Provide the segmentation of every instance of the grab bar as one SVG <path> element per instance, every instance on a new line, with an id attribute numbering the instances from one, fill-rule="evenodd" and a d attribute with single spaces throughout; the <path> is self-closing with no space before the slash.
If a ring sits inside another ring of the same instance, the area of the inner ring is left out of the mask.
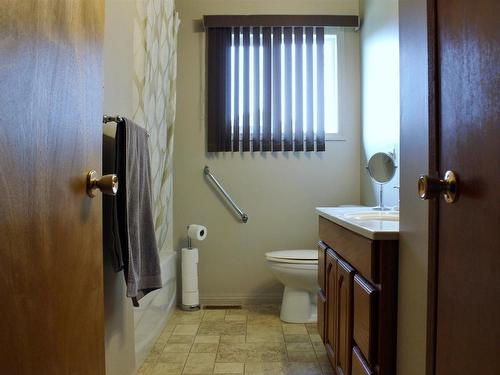
<path id="1" fill-rule="evenodd" d="M 242 222 L 245 223 L 248 221 L 248 215 L 241 210 L 240 208 L 229 195 L 215 177 L 212 175 L 208 166 L 205 166 L 203 171 L 205 176 L 210 179 L 220 192 L 223 195 L 240 217 Z"/>

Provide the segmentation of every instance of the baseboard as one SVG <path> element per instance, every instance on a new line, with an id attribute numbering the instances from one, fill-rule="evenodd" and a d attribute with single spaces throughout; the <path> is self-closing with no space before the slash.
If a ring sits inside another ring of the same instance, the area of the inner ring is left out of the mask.
<path id="1" fill-rule="evenodd" d="M 240 305 L 263 304 L 281 304 L 283 293 L 276 293 L 274 294 L 240 294 L 236 295 L 230 294 L 224 295 L 220 294 L 206 295 L 200 296 L 200 305 Z"/>

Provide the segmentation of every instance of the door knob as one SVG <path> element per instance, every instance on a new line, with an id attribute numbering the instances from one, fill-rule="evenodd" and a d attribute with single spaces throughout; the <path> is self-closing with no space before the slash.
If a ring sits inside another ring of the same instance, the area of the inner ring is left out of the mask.
<path id="1" fill-rule="evenodd" d="M 92 198 L 95 197 L 95 190 L 98 189 L 104 194 L 111 195 L 116 195 L 118 188 L 118 178 L 116 174 L 111 174 L 102 176 L 101 179 L 97 178 L 97 172 L 94 170 L 90 170 L 87 175 L 87 180 L 86 187 L 87 195 Z"/>
<path id="2" fill-rule="evenodd" d="M 457 201 L 458 197 L 458 184 L 457 175 L 452 171 L 447 171 L 445 174 L 444 179 L 439 179 L 430 177 L 426 175 L 420 176 L 418 180 L 418 194 L 421 200 L 426 200 L 430 199 L 435 198 L 442 194 L 444 198 L 447 203 L 453 203 Z"/>

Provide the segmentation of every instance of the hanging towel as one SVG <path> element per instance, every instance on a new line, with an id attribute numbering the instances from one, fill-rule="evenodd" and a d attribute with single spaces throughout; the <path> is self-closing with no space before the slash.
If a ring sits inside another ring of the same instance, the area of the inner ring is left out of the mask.
<path id="1" fill-rule="evenodd" d="M 116 196 L 106 195 L 102 195 L 103 207 L 103 244 L 105 256 L 105 259 L 109 259 L 114 271 L 117 272 L 122 271 L 124 266 L 119 234 L 116 202 Z M 115 160 L 116 154 L 116 145 L 115 138 L 103 134 L 103 151 L 102 156 L 103 160 L 102 171 L 102 175 L 116 173 L 116 164 Z"/>
<path id="2" fill-rule="evenodd" d="M 138 301 L 149 292 L 161 288 L 161 275 L 158 251 L 155 234 L 152 211 L 151 178 L 147 133 L 144 129 L 128 119 L 124 119 L 122 123 L 118 124 L 116 134 L 116 169 L 119 181 L 119 187 L 116 199 L 116 215 L 123 261 L 123 267 L 127 290 L 127 296 L 132 298 L 134 306 L 139 306 Z"/>

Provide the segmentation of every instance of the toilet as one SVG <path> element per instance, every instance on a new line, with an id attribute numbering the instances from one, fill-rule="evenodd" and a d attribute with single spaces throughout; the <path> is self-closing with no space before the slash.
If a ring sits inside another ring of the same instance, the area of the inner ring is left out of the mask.
<path id="1" fill-rule="evenodd" d="M 316 294 L 318 287 L 317 283 L 318 263 L 318 250 L 280 250 L 266 253 L 266 259 L 272 273 L 285 287 L 283 295 L 280 318 L 284 321 L 291 323 L 315 323 L 317 319 Z"/>

